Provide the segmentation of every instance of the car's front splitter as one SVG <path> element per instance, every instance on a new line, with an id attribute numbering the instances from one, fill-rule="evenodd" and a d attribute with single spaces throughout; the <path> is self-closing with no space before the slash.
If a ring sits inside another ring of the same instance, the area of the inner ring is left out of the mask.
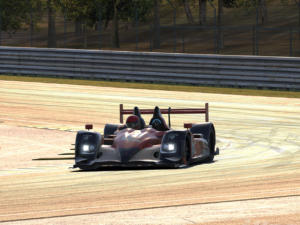
<path id="1" fill-rule="evenodd" d="M 158 146 L 154 146 L 140 150 L 136 149 L 115 149 L 110 146 L 104 146 L 101 150 L 99 156 L 100 157 L 92 158 L 85 156 L 76 156 L 74 168 L 79 168 L 85 170 L 91 170 L 106 167 L 173 167 L 181 162 L 180 154 L 160 154 L 160 145 L 156 145 Z"/>
<path id="2" fill-rule="evenodd" d="M 161 161 L 153 162 L 152 160 L 151 162 L 147 161 L 143 161 L 125 162 L 98 162 L 96 161 L 92 163 L 78 163 L 73 166 L 73 168 L 79 168 L 85 170 L 95 170 L 103 168 L 110 168 L 114 167 L 119 168 L 117 167 L 128 168 L 154 168 L 172 168 L 175 166 L 179 165 L 179 162 Z"/>

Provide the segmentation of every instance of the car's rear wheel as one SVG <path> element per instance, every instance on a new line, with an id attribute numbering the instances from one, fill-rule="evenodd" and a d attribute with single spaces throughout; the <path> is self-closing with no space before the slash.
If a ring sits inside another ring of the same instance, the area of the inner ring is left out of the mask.
<path id="1" fill-rule="evenodd" d="M 208 143 L 209 151 L 210 149 L 209 155 L 206 161 L 208 162 L 212 162 L 214 160 L 215 152 L 215 134 L 214 130 L 211 130 L 208 138 Z"/>

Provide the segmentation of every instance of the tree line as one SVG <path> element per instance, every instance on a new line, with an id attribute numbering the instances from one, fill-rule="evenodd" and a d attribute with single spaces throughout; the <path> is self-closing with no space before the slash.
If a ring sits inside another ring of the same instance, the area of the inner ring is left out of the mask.
<path id="1" fill-rule="evenodd" d="M 222 18 L 223 8 L 256 7 L 258 6 L 261 12 L 260 16 L 263 24 L 267 19 L 267 11 L 266 0 L 175 0 L 21 0 L 0 0 L 0 26 L 2 31 L 13 32 L 21 28 L 24 23 L 31 26 L 32 30 L 45 14 L 45 12 L 48 16 L 48 47 L 56 47 L 56 37 L 55 18 L 58 13 L 62 14 L 67 18 L 75 22 L 77 31 L 85 33 L 86 26 L 93 27 L 102 26 L 105 30 L 110 22 L 113 27 L 112 40 L 113 46 L 117 48 L 120 47 L 119 34 L 119 21 L 125 21 L 134 23 L 136 20 L 141 21 L 145 21 L 151 16 L 153 17 L 154 35 L 154 48 L 159 47 L 160 10 L 162 3 L 169 4 L 175 8 L 183 7 L 188 21 L 191 24 L 206 25 L 207 4 L 214 4 L 218 6 L 217 9 L 218 23 L 222 24 Z M 198 21 L 196 22 L 192 12 L 191 7 L 198 7 Z"/>

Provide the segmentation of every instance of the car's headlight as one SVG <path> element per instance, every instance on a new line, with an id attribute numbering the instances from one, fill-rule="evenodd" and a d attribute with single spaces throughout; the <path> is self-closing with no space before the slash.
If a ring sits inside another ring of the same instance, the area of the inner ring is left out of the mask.
<path id="1" fill-rule="evenodd" d="M 83 152 L 88 152 L 89 150 L 89 145 L 83 145 L 82 148 Z"/>
<path id="2" fill-rule="evenodd" d="M 95 148 L 95 146 L 90 144 L 83 144 L 81 147 L 81 152 L 84 154 L 86 154 L 94 152 Z"/>
<path id="3" fill-rule="evenodd" d="M 177 147 L 175 143 L 166 143 L 168 144 L 163 144 L 162 149 L 163 151 L 168 152 L 175 152 L 177 149 Z"/>

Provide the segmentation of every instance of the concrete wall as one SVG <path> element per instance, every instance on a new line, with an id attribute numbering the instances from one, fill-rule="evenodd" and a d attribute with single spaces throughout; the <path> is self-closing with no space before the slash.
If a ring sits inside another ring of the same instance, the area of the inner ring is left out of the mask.
<path id="1" fill-rule="evenodd" d="M 138 81 L 164 83 L 203 85 L 260 88 L 287 89 L 300 90 L 300 58 L 292 57 L 273 57 L 251 56 L 235 56 L 213 55 L 190 54 L 139 52 L 123 52 L 113 51 L 91 50 L 57 49 L 35 48 L 0 47 L 0 74 L 9 74 L 68 77 L 88 79 L 100 79 L 130 81 Z"/>

